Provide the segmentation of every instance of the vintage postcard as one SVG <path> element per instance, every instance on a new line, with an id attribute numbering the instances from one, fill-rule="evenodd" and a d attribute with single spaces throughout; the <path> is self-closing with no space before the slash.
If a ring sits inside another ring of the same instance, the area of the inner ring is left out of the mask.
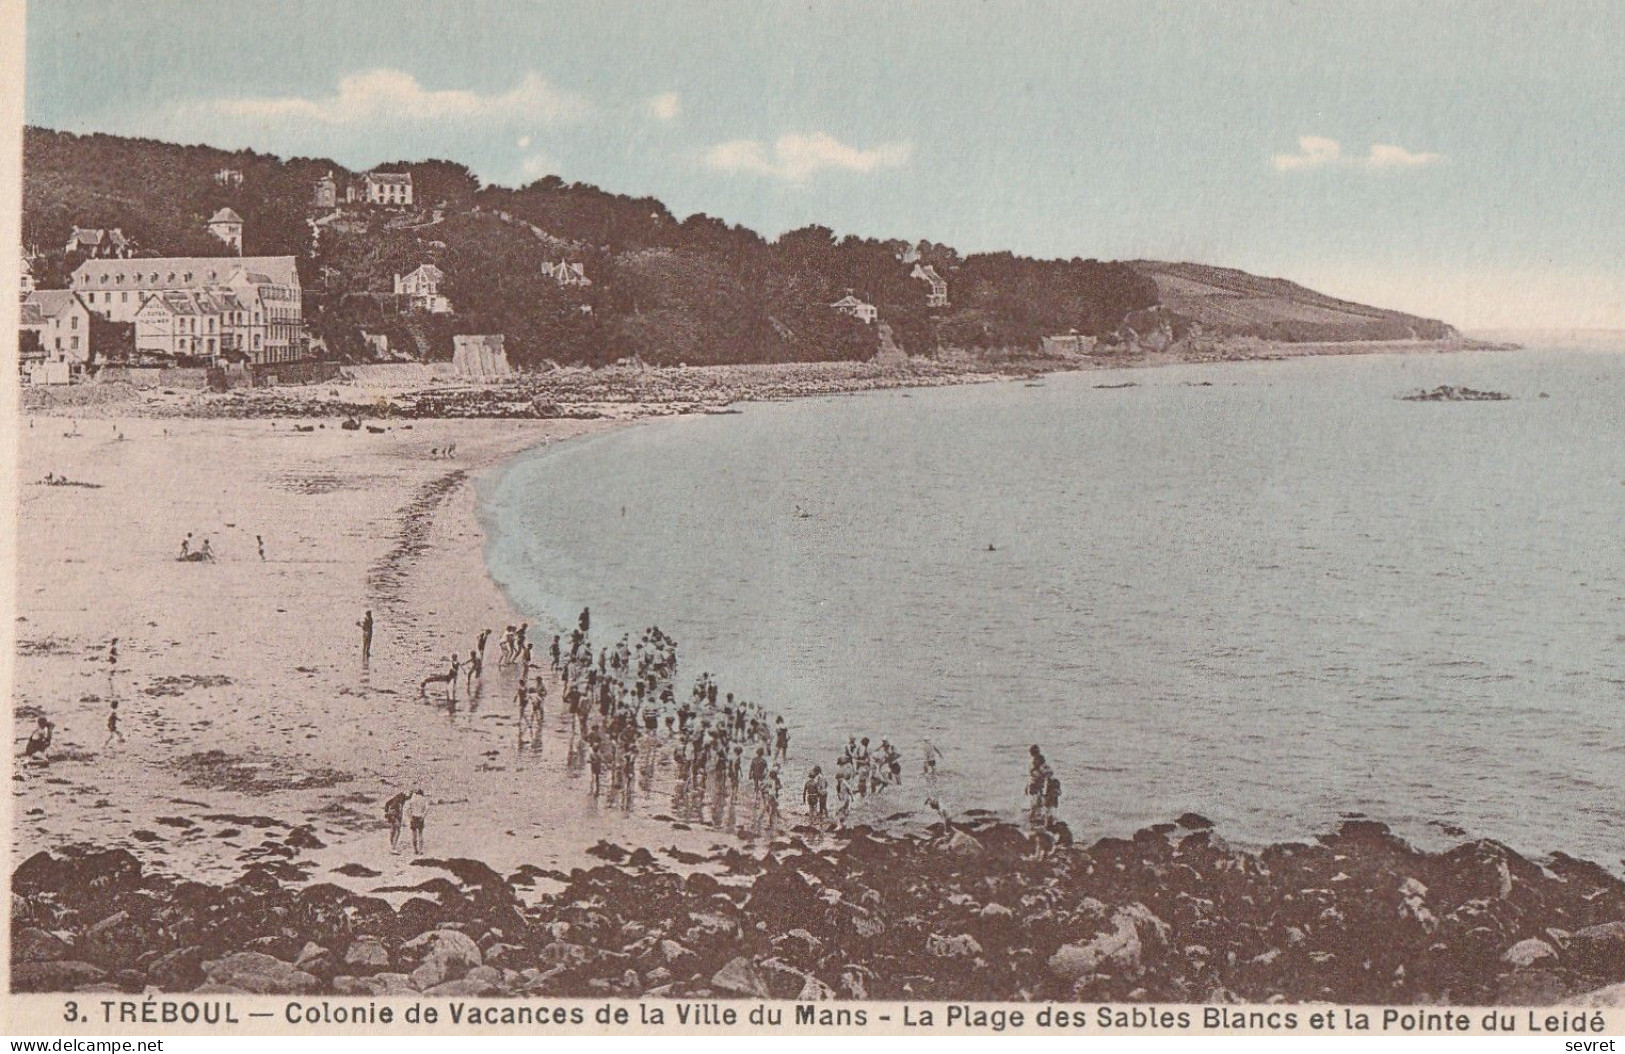
<path id="1" fill-rule="evenodd" d="M 1625 6 L 1607 3 L 752 1 L 5 2 L 3 215 L 9 525 L 4 540 L 12 746 L 5 832 L 11 910 L 2 1032 L 64 1037 L 603 1033 L 1533 1035 L 1583 1041 L 1625 1028 L 1625 168 Z"/>

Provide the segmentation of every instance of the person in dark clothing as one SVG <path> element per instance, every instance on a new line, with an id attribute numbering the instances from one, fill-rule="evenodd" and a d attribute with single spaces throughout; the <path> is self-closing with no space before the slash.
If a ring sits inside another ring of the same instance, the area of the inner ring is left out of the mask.
<path id="1" fill-rule="evenodd" d="M 373 615 L 369 608 L 365 613 L 363 617 L 357 624 L 362 632 L 362 662 L 366 665 L 370 660 L 370 652 L 373 635 Z"/>

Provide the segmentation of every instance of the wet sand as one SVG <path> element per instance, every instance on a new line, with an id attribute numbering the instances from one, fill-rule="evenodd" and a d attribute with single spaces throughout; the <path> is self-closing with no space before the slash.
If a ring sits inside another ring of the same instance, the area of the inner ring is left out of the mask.
<path id="1" fill-rule="evenodd" d="M 362 888 L 423 877 L 408 853 L 390 854 L 381 803 L 397 789 L 421 785 L 432 800 L 426 855 L 477 858 L 505 872 L 524 864 L 565 869 L 592 861 L 584 852 L 601 838 L 632 845 L 705 849 L 717 836 L 594 806 L 583 775 L 567 771 L 568 734 L 553 685 L 543 736 L 521 748 L 513 672 L 496 666 L 502 628 L 519 620 L 485 572 L 473 485 L 478 476 L 521 449 L 610 426 L 604 422 L 419 421 L 377 433 L 265 420 L 71 419 L 25 418 L 21 430 L 13 754 L 42 712 L 57 724 L 50 763 L 14 766 L 12 866 L 35 852 L 80 843 L 127 848 L 151 866 L 190 878 L 227 881 L 251 862 L 292 858 L 309 879 Z M 478 694 L 449 708 L 436 687 L 420 698 L 421 678 L 442 671 L 451 649 L 466 656 L 481 628 L 493 629 Z M 178 562 L 179 544 L 188 532 L 213 544 L 214 564 Z M 362 668 L 357 621 L 368 607 L 377 619 L 371 664 Z M 106 743 L 109 700 L 118 699 L 125 742 Z M 95 486 L 40 486 L 47 472 Z M 545 667 L 546 636 L 533 626 L 538 666 Z M 113 637 L 119 638 L 117 667 L 107 661 Z M 430 455 L 455 442 L 453 459 Z"/>

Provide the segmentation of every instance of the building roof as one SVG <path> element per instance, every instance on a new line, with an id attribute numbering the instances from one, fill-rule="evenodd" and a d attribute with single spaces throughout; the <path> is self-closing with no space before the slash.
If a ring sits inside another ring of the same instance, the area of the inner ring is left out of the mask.
<path id="1" fill-rule="evenodd" d="M 434 281 L 439 281 L 445 277 L 444 272 L 432 263 L 425 263 L 407 274 L 402 278 L 410 278 L 421 273 L 425 275 Z"/>
<path id="2" fill-rule="evenodd" d="M 87 260 L 74 270 L 73 287 L 86 289 L 117 288 L 144 289 L 198 289 L 224 284 L 240 271 L 252 282 L 297 287 L 299 283 L 294 257 L 184 257 Z M 124 281 L 116 282 L 121 274 Z"/>
<path id="3" fill-rule="evenodd" d="M 224 207 L 215 213 L 208 222 L 211 224 L 224 222 L 239 223 L 243 222 L 242 217 L 229 207 Z"/>
<path id="4" fill-rule="evenodd" d="M 22 302 L 26 324 L 26 318 L 29 313 L 28 309 L 31 304 L 40 322 L 57 317 L 74 304 L 78 299 L 77 294 L 70 290 L 48 289 L 50 290 L 36 290 L 26 296 Z"/>
<path id="5" fill-rule="evenodd" d="M 412 176 L 408 173 L 368 172 L 364 178 L 369 182 L 409 185 L 412 183 Z"/>
<path id="6" fill-rule="evenodd" d="M 85 244 L 100 245 L 104 239 L 115 245 L 123 246 L 126 241 L 122 233 L 121 229 L 83 228 L 75 226 L 70 239 Z"/>
<path id="7" fill-rule="evenodd" d="M 866 302 L 858 298 L 853 294 L 849 294 L 840 300 L 829 305 L 835 308 L 866 306 L 871 306 Z"/>

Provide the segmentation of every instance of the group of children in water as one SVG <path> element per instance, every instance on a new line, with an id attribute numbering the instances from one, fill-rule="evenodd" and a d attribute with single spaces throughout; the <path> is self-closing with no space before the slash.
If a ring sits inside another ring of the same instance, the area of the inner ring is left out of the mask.
<path id="1" fill-rule="evenodd" d="M 763 706 L 720 691 L 714 676 L 704 672 L 681 700 L 677 692 L 678 651 L 676 641 L 657 627 L 646 630 L 636 642 L 624 635 L 613 647 L 594 648 L 590 639 L 591 613 L 584 608 L 573 628 L 550 639 L 547 660 L 562 687 L 561 699 L 570 734 L 568 763 L 573 770 L 588 772 L 592 796 L 629 810 L 636 792 L 650 793 L 657 770 L 671 779 L 673 811 L 682 819 L 732 827 L 742 819 L 771 831 L 782 818 L 791 733 L 781 716 L 774 716 Z M 811 822 L 844 824 L 856 802 L 903 783 L 903 757 L 889 739 L 851 736 L 831 769 L 813 764 L 800 787 L 800 802 Z M 506 627 L 500 640 L 498 666 L 516 668 L 520 737 L 541 727 L 548 690 L 547 678 L 538 673 L 528 623 Z M 447 674 L 425 678 L 424 687 L 440 682 L 454 701 L 461 677 L 472 696 L 490 634 L 483 631 L 466 661 L 451 655 Z M 942 751 L 927 741 L 921 771 L 928 779 L 935 775 Z"/>

